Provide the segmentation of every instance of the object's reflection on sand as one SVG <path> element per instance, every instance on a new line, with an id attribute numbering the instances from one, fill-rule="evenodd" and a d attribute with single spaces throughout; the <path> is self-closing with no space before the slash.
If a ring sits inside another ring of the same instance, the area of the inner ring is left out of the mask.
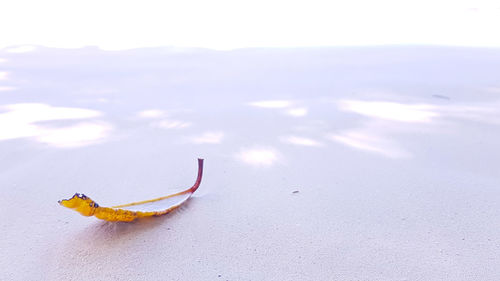
<path id="1" fill-rule="evenodd" d="M 407 103 L 401 103 L 382 101 L 341 100 L 337 104 L 338 110 L 356 113 L 370 118 L 387 120 L 396 122 L 417 123 L 428 123 L 446 118 L 455 118 L 479 121 L 491 123 L 495 123 L 500 121 L 500 101 L 491 101 L 487 103 L 449 104 L 443 105 L 427 104 L 421 103 L 417 104 Z"/>
<path id="2" fill-rule="evenodd" d="M 440 115 L 435 110 L 434 106 L 426 104 L 408 104 L 392 102 L 370 101 L 348 100 L 340 100 L 338 104 L 339 109 L 343 111 L 353 112 L 370 117 L 403 122 L 428 122 Z"/>
<path id="3" fill-rule="evenodd" d="M 450 106 L 443 106 L 436 109 L 439 111 L 446 117 L 468 120 L 482 122 L 487 123 L 500 124 L 500 101 L 492 101 L 487 103 L 474 103 L 465 105 L 461 104 Z"/>
<path id="4" fill-rule="evenodd" d="M 243 149 L 235 156 L 240 160 L 245 163 L 255 166 L 262 166 L 267 167 L 273 165 L 278 159 L 278 155 L 277 151 L 273 148 L 249 148 L 247 149 Z"/>
<path id="5" fill-rule="evenodd" d="M 212 132 L 206 132 L 198 136 L 194 136 L 189 138 L 189 142 L 196 144 L 220 144 L 222 141 L 224 137 L 224 133 L 219 131 L 216 131 Z"/>
<path id="6" fill-rule="evenodd" d="M 13 91 L 17 89 L 15 87 L 7 86 L 0 86 L 0 92 Z"/>
<path id="7" fill-rule="evenodd" d="M 36 137 L 36 141 L 58 147 L 76 147 L 94 144 L 103 141 L 112 129 L 108 123 L 102 122 L 80 122 L 70 126 L 59 128 L 44 128 L 43 133 Z"/>
<path id="8" fill-rule="evenodd" d="M 166 129 L 180 129 L 190 127 L 192 124 L 189 122 L 184 121 L 180 120 L 166 119 L 164 119 L 157 122 L 154 122 L 150 125 L 157 128 Z"/>
<path id="9" fill-rule="evenodd" d="M 282 142 L 295 145 L 304 146 L 315 147 L 319 147 L 323 146 L 323 143 L 320 142 L 313 139 L 304 137 L 296 136 L 287 136 L 281 138 Z"/>
<path id="10" fill-rule="evenodd" d="M 147 109 L 149 110 L 144 110 L 137 113 L 137 117 L 145 119 L 152 118 L 159 118 L 165 116 L 166 114 L 163 110 L 153 109 Z"/>
<path id="11" fill-rule="evenodd" d="M 416 104 L 408 103 L 381 101 L 341 100 L 337 103 L 338 110 L 355 113 L 370 119 L 363 121 L 363 125 L 357 128 L 342 130 L 327 136 L 334 141 L 362 151 L 371 152 L 391 158 L 409 158 L 412 154 L 404 148 L 404 142 L 395 137 L 404 134 L 439 133 L 451 122 L 459 124 L 453 119 L 458 119 L 488 123 L 500 123 L 500 102 L 478 103 L 465 105 L 461 104 L 452 104 L 440 105 L 420 103 Z"/>
<path id="12" fill-rule="evenodd" d="M 364 151 L 372 152 L 391 158 L 406 158 L 411 156 L 411 154 L 403 149 L 399 147 L 397 143 L 386 137 L 379 135 L 379 133 L 374 133 L 371 129 L 361 128 L 362 129 L 344 131 L 330 136 L 331 140 L 344 144 L 350 147 Z"/>
<path id="13" fill-rule="evenodd" d="M 298 102 L 290 100 L 264 100 L 260 101 L 254 102 L 249 102 L 248 105 L 255 107 L 269 109 L 278 109 L 283 110 L 282 112 L 287 115 L 294 117 L 305 117 L 308 113 L 308 108 L 303 106 L 297 106 Z"/>
<path id="14" fill-rule="evenodd" d="M 249 105 L 262 108 L 269 108 L 280 109 L 287 108 L 293 105 L 293 102 L 288 100 L 263 100 L 265 101 L 250 102 Z"/>
<path id="15" fill-rule="evenodd" d="M 291 108 L 286 111 L 287 114 L 294 117 L 302 117 L 307 115 L 308 113 L 308 109 L 304 107 L 298 107 L 294 108 Z"/>
<path id="16" fill-rule="evenodd" d="M 38 103 L 25 103 L 21 104 L 10 104 L 1 106 L 4 112 L 0 114 L 0 140 L 6 140 L 20 138 L 31 138 L 36 141 L 58 147 L 77 147 L 96 143 L 101 141 L 108 135 L 112 128 L 111 124 L 101 121 L 90 121 L 80 122 L 69 125 L 58 126 L 57 122 L 67 120 L 72 121 L 82 119 L 93 119 L 102 115 L 99 111 L 81 108 L 59 107 Z"/>
<path id="17" fill-rule="evenodd" d="M 0 71 L 0 80 L 7 80 L 9 73 L 5 71 Z"/>
<path id="18" fill-rule="evenodd" d="M 166 111 L 158 109 L 146 109 L 136 113 L 136 117 L 140 119 L 153 120 L 149 125 L 154 128 L 167 129 L 179 129 L 186 128 L 192 126 L 191 122 L 170 118 L 165 118 L 170 116 Z"/>

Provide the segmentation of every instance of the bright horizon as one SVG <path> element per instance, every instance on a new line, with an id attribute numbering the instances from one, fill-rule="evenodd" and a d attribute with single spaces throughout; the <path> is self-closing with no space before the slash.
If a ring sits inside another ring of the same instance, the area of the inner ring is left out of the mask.
<path id="1" fill-rule="evenodd" d="M 496 35 L 500 26 L 500 2 L 491 0 L 475 1 L 397 1 L 393 0 L 373 1 L 306 1 L 237 1 L 217 0 L 208 2 L 199 0 L 177 1 L 159 1 L 155 0 L 137 1 L 71 1 L 51 0 L 45 1 L 23 0 L 7 0 L 0 3 L 0 48 L 23 45 L 40 45 L 49 47 L 72 48 L 95 46 L 109 50 L 164 46 L 183 47 L 198 47 L 222 50 L 251 47 L 308 47 L 331 46 L 402 45 L 440 45 L 486 47 L 500 47 L 500 37 Z"/>

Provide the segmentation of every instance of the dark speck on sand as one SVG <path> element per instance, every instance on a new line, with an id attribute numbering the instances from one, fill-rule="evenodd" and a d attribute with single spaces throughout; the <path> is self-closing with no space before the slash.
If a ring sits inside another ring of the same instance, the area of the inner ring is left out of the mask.
<path id="1" fill-rule="evenodd" d="M 432 97 L 440 99 L 450 100 L 450 97 L 442 95 L 437 94 L 433 94 Z"/>

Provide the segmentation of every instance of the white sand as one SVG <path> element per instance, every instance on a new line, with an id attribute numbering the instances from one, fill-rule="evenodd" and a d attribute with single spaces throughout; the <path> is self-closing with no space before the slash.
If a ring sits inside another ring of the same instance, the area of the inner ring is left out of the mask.
<path id="1" fill-rule="evenodd" d="M 29 53 L 16 54 L 0 52 L 0 72 L 6 73 L 0 87 L 11 90 L 0 92 L 0 193 L 2 200 L 0 216 L 0 280 L 402 280 L 500 280 L 500 50 L 390 47 L 357 49 L 247 50 L 224 52 L 197 50 L 185 53 L 170 53 L 167 48 L 103 53 L 93 48 L 77 50 L 36 49 Z M 80 191 L 105 206 L 159 197 L 192 185 L 196 177 L 196 157 L 206 158 L 206 168 L 202 186 L 184 208 L 167 216 L 130 223 L 108 223 L 82 216 L 58 205 L 56 201 Z"/>

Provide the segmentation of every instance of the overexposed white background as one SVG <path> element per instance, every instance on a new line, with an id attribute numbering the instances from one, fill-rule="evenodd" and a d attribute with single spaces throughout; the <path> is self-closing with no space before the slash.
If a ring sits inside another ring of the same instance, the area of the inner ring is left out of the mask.
<path id="1" fill-rule="evenodd" d="M 212 1 L 193 0 L 183 1 L 161 1 L 157 0 L 135 1 L 111 1 L 81 0 L 73 1 L 51 0 L 46 1 L 26 0 L 9 0 L 0 2 L 0 48 L 14 45 L 31 44 L 52 47 L 67 47 L 98 46 L 104 49 L 121 49 L 158 46 L 199 47 L 218 49 L 228 49 L 250 47 L 282 47 L 362 45 L 410 44 L 450 45 L 491 47 L 500 45 L 498 30 L 500 23 L 500 2 L 492 0 L 469 1 L 399 1 L 393 0 L 371 1 L 362 0 L 348 1 L 329 1 L 319 0 L 305 1 L 263 0 L 241 1 L 218 0 Z"/>

